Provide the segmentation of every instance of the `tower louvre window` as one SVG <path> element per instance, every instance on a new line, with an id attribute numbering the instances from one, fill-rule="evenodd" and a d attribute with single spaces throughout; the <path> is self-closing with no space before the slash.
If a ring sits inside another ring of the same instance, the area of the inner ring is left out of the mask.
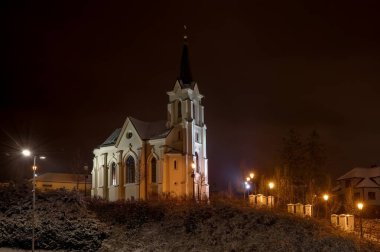
<path id="1" fill-rule="evenodd" d="M 177 107 L 178 113 L 178 118 L 182 118 L 181 102 L 180 100 L 179 100 L 177 104 L 178 108 Z"/>

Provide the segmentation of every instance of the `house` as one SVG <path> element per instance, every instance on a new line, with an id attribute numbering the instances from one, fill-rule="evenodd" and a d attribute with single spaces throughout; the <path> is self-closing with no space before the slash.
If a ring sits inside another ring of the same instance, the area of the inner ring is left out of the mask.
<path id="1" fill-rule="evenodd" d="M 115 129 L 109 137 L 93 151 L 92 187 L 91 192 L 92 197 L 100 197 L 110 201 L 123 200 L 149 200 L 167 196 L 193 198 L 197 200 L 207 200 L 209 196 L 208 171 L 208 162 L 206 148 L 206 125 L 204 119 L 204 107 L 202 103 L 203 96 L 198 89 L 198 84 L 192 78 L 189 61 L 187 37 L 185 35 L 183 46 L 179 77 L 175 83 L 173 89 L 168 92 L 167 116 L 166 120 L 147 122 L 128 116 L 121 128 Z"/>
<path id="2" fill-rule="evenodd" d="M 75 190 L 85 191 L 85 187 L 88 192 L 92 184 L 91 177 L 83 174 L 63 173 L 45 173 L 40 175 L 36 176 L 35 180 L 36 184 L 36 188 L 43 191 L 57 189 Z"/>
<path id="3" fill-rule="evenodd" d="M 337 186 L 336 191 L 339 195 L 344 196 L 351 195 L 353 202 L 364 201 L 366 205 L 371 206 L 380 206 L 380 167 L 362 168 L 358 167 L 351 170 L 337 179 L 338 183 L 338 188 Z"/>

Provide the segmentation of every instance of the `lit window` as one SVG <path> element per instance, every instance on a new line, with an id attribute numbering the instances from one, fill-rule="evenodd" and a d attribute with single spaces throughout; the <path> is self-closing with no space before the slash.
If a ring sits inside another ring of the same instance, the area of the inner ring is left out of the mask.
<path id="1" fill-rule="evenodd" d="M 157 174 L 156 163 L 157 163 L 155 158 L 152 158 L 151 163 L 151 181 L 152 183 L 156 183 L 157 181 Z"/>
<path id="2" fill-rule="evenodd" d="M 135 161 L 133 157 L 131 156 L 130 155 L 127 159 L 126 163 L 127 175 L 127 183 L 135 183 Z"/>

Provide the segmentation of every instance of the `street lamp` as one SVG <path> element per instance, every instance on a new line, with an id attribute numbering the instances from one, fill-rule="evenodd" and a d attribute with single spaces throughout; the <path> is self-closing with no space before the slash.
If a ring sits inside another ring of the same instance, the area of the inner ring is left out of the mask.
<path id="1" fill-rule="evenodd" d="M 362 210 L 364 206 L 365 205 L 361 202 L 360 201 L 357 205 L 357 206 L 359 210 L 360 226 L 360 237 L 363 238 L 362 222 Z"/>
<path id="2" fill-rule="evenodd" d="M 195 202 L 196 197 L 195 199 L 195 173 L 196 165 L 193 161 L 191 164 L 192 172 L 191 176 L 193 179 L 193 199 Z"/>
<path id="3" fill-rule="evenodd" d="M 250 186 L 248 182 L 245 182 L 245 188 L 247 192 L 247 199 L 249 195 L 249 192 Z"/>
<path id="4" fill-rule="evenodd" d="M 274 186 L 274 182 L 269 182 L 268 185 L 269 189 L 269 193 L 270 195 L 268 196 L 271 196 L 271 200 L 270 204 L 271 204 L 270 206 L 272 209 L 273 205 L 274 196 L 271 195 L 273 193 L 271 192 L 275 185 Z M 268 200 L 269 202 L 269 197 Z"/>
<path id="5" fill-rule="evenodd" d="M 34 252 L 35 234 L 35 188 L 36 180 L 35 182 L 37 166 L 36 165 L 36 160 L 37 158 L 42 159 L 46 159 L 46 157 L 44 156 L 33 155 L 33 164 L 32 168 L 33 172 L 33 191 L 32 189 L 33 195 L 33 202 L 32 207 L 33 211 L 32 216 L 32 251 Z M 31 150 L 25 149 L 23 151 L 22 149 L 22 154 L 27 157 L 31 156 L 32 154 Z"/>
<path id="6" fill-rule="evenodd" d="M 325 207 L 326 209 L 326 213 L 325 214 L 326 220 L 328 217 L 328 205 L 329 195 L 328 194 L 324 194 L 323 196 L 323 200 L 324 199 L 326 203 Z"/>
<path id="7" fill-rule="evenodd" d="M 254 173 L 252 171 L 250 174 L 250 178 L 253 179 L 254 177 Z"/>
<path id="8" fill-rule="evenodd" d="M 273 182 L 270 182 L 269 181 L 268 186 L 271 191 L 274 187 L 274 183 Z"/>
<path id="9" fill-rule="evenodd" d="M 85 180 L 84 183 L 85 181 L 84 195 L 86 198 L 86 193 L 87 189 L 86 186 L 87 182 L 88 166 L 86 163 L 83 168 L 84 168 L 85 173 L 84 180 Z"/>

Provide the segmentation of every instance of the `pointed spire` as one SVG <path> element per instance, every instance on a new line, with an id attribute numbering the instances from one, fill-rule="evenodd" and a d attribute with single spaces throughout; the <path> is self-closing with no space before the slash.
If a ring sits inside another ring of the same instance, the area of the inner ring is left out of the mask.
<path id="1" fill-rule="evenodd" d="M 187 29 L 186 24 L 184 27 L 185 30 L 183 47 L 181 61 L 180 70 L 180 74 L 179 79 L 182 83 L 184 85 L 191 85 L 193 81 L 191 73 L 189 60 L 188 43 L 187 41 L 188 37 L 186 33 Z"/>

